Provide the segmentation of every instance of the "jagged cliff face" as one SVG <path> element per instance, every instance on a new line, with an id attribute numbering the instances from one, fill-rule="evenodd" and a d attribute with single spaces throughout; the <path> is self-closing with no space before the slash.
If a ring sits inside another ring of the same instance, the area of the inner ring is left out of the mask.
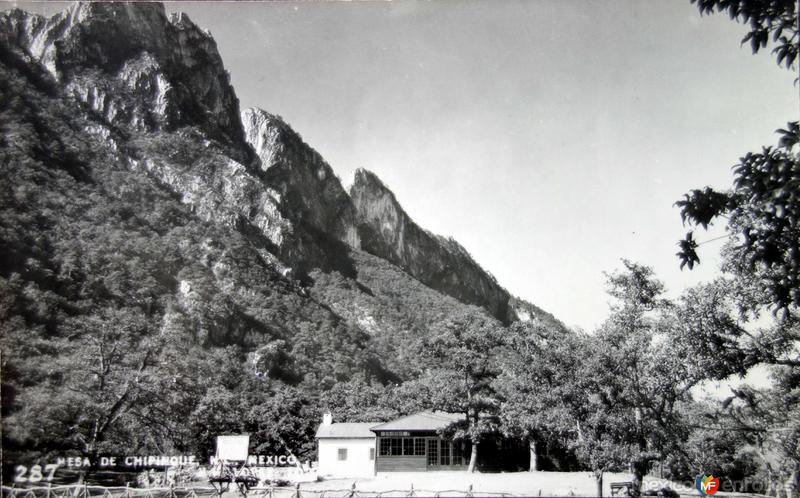
<path id="1" fill-rule="evenodd" d="M 150 175 L 174 192 L 202 218 L 232 226 L 263 240 L 264 255 L 285 271 L 292 267 L 303 273 L 315 266 L 353 273 L 344 253 L 348 244 L 358 248 L 351 203 L 329 166 L 282 121 L 262 111 L 250 111 L 240 116 L 238 102 L 212 37 L 181 14 L 166 15 L 162 5 L 153 3 L 92 3 L 75 5 L 49 19 L 15 9 L 0 16 L 1 39 L 26 59 L 44 68 L 58 83 L 61 90 L 100 120 L 89 131 L 114 145 L 131 169 Z M 248 126 L 246 141 L 243 119 Z"/>
<path id="2" fill-rule="evenodd" d="M 132 170 L 149 176 L 171 191 L 201 219 L 231 227 L 258 241 L 262 257 L 281 272 L 303 279 L 316 267 L 354 277 L 356 273 L 350 251 L 363 250 L 389 261 L 432 288 L 466 303 L 480 306 L 505 323 L 519 319 L 518 306 L 509 306 L 510 295 L 456 241 L 429 233 L 408 217 L 390 190 L 373 174 L 359 169 L 349 194 L 324 159 L 279 117 L 259 109 L 248 109 L 240 114 L 238 102 L 213 39 L 182 14 L 167 16 L 160 3 L 90 3 L 75 5 L 49 19 L 15 10 L 0 14 L 0 40 L 24 60 L 53 77 L 60 92 L 79 103 L 94 121 L 86 131 L 111 146 L 119 160 Z"/>
<path id="3" fill-rule="evenodd" d="M 243 133 L 239 118 L 238 102 L 212 37 L 197 27 L 183 14 L 166 17 L 163 5 L 144 3 L 85 3 L 74 5 L 49 19 L 17 10 L 4 13 L 0 21 L 0 31 L 6 44 L 20 48 L 37 61 L 73 96 L 112 123 L 139 131 L 172 130 L 182 126 L 196 126 L 210 137 L 233 146 L 237 160 L 249 161 L 249 150 L 244 146 Z"/>
<path id="4" fill-rule="evenodd" d="M 464 248 L 454 240 L 435 235 L 421 228 L 405 213 L 393 194 L 373 173 L 361 169 L 356 172 L 355 181 L 348 195 L 331 168 L 316 151 L 309 146 L 280 118 L 260 109 L 247 109 L 242 114 L 246 139 L 256 152 L 267 177 L 268 184 L 278 192 L 278 208 L 289 227 L 303 227 L 314 234 L 326 233 L 356 249 L 361 249 L 395 264 L 425 284 L 462 302 L 483 307 L 500 320 L 508 323 L 518 318 L 508 304 L 510 295 L 475 262 Z"/>
<path id="5" fill-rule="evenodd" d="M 260 160 L 260 167 L 265 173 L 267 183 L 279 193 L 281 210 L 286 219 L 315 233 L 326 233 L 354 248 L 360 247 L 355 221 L 355 213 L 349 197 L 331 168 L 317 152 L 303 141 L 300 136 L 279 117 L 257 108 L 244 110 L 242 117 L 247 142 L 252 146 Z"/>
<path id="6" fill-rule="evenodd" d="M 419 227 L 404 211 L 391 191 L 371 172 L 359 169 L 356 173 L 350 193 L 358 215 L 360 236 L 363 248 L 370 253 L 386 259 L 399 266 L 430 287 L 452 296 L 465 303 L 483 306 L 494 316 L 504 321 L 509 321 L 508 294 L 496 281 L 475 262 L 463 247 L 454 240 L 435 235 Z"/>

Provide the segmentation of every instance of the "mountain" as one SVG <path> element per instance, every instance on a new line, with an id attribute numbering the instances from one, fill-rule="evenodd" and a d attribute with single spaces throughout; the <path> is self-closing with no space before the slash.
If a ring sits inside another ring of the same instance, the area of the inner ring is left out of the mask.
<path id="1" fill-rule="evenodd" d="M 296 266 L 295 273 L 302 275 L 311 267 L 321 267 L 340 270 L 353 277 L 354 271 L 347 255 L 350 247 L 358 249 L 360 245 L 357 232 L 354 208 L 347 193 L 331 168 L 319 154 L 309 146 L 279 117 L 257 108 L 245 110 L 242 115 L 247 141 L 255 151 L 259 159 L 264 183 L 270 190 L 275 203 L 273 215 L 277 229 L 270 232 L 269 237 L 284 260 Z"/>
<path id="2" fill-rule="evenodd" d="M 464 303 L 482 306 L 498 319 L 507 320 L 510 311 L 508 305 L 509 295 L 494 278 L 482 269 L 462 246 L 452 239 L 435 235 L 419 227 L 404 211 L 392 192 L 371 172 L 359 168 L 356 172 L 350 193 L 358 215 L 358 233 L 364 249 L 397 265 L 430 287 L 452 296 Z"/>
<path id="3" fill-rule="evenodd" d="M 212 37 L 195 25 L 183 14 L 166 16 L 163 8 L 145 8 L 123 3 L 84 3 L 75 5 L 49 19 L 16 9 L 3 14 L 2 25 L 3 42 L 22 51 L 24 58 L 38 62 L 70 96 L 86 104 L 106 121 L 138 131 L 174 130 L 182 126 L 197 126 L 210 138 L 235 146 L 237 159 L 246 158 L 252 153 L 244 144 L 236 97 Z"/>
<path id="4" fill-rule="evenodd" d="M 79 3 L 48 19 L 16 9 L 0 14 L 0 328 L 3 340 L 2 387 L 3 448 L 10 459 L 79 452 L 194 451 L 207 456 L 219 432 L 250 432 L 262 449 L 291 449 L 299 455 L 314 455 L 313 430 L 322 408 L 335 408 L 330 389 L 359 391 L 364 384 L 387 394 L 386 405 L 396 407 L 395 387 L 420 376 L 427 367 L 421 359 L 427 335 L 457 316 L 496 317 L 498 327 L 519 319 L 563 330 L 556 318 L 509 294 L 454 241 L 430 234 L 409 218 L 388 188 L 373 174 L 360 170 L 349 193 L 328 163 L 279 117 L 256 108 L 242 111 L 213 39 L 184 15 L 167 15 L 162 4 L 144 3 Z"/>

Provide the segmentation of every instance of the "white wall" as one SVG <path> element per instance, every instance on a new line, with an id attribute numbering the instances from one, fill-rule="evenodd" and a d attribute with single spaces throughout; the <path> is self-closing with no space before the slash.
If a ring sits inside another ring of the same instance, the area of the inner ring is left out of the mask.
<path id="1" fill-rule="evenodd" d="M 323 438 L 318 440 L 318 472 L 320 476 L 349 477 L 365 477 L 374 475 L 374 460 L 370 460 L 370 449 L 375 449 L 375 438 L 369 438 L 351 439 Z M 347 458 L 344 462 L 338 460 L 338 448 L 347 448 Z"/>

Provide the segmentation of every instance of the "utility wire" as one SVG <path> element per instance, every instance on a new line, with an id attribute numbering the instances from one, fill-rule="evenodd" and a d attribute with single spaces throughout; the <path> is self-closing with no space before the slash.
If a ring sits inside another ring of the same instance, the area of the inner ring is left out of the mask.
<path id="1" fill-rule="evenodd" d="M 732 234 L 726 234 L 721 236 L 717 237 L 701 242 L 697 243 L 697 246 L 701 246 L 706 244 L 712 242 L 726 238 L 730 238 Z"/>

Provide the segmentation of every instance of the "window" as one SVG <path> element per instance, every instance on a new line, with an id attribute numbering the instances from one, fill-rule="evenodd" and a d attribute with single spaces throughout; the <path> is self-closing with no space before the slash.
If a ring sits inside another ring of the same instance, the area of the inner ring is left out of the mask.
<path id="1" fill-rule="evenodd" d="M 402 439 L 398 438 L 391 438 L 391 455 L 394 456 L 398 456 L 402 455 Z"/>
<path id="2" fill-rule="evenodd" d="M 426 446 L 424 438 L 402 437 L 403 438 L 380 438 L 379 449 L 379 456 L 425 456 Z"/>
<path id="3" fill-rule="evenodd" d="M 441 464 L 450 466 L 450 457 L 451 441 L 440 441 L 440 450 Z"/>
<path id="4" fill-rule="evenodd" d="M 438 466 L 438 440 L 434 439 L 429 439 L 427 446 L 427 466 Z"/>
<path id="5" fill-rule="evenodd" d="M 347 448 L 339 448 L 338 451 L 338 460 L 341 461 L 346 461 L 347 459 Z"/>
<path id="6" fill-rule="evenodd" d="M 375 448 L 369 448 L 369 460 L 371 461 L 375 459 Z"/>

